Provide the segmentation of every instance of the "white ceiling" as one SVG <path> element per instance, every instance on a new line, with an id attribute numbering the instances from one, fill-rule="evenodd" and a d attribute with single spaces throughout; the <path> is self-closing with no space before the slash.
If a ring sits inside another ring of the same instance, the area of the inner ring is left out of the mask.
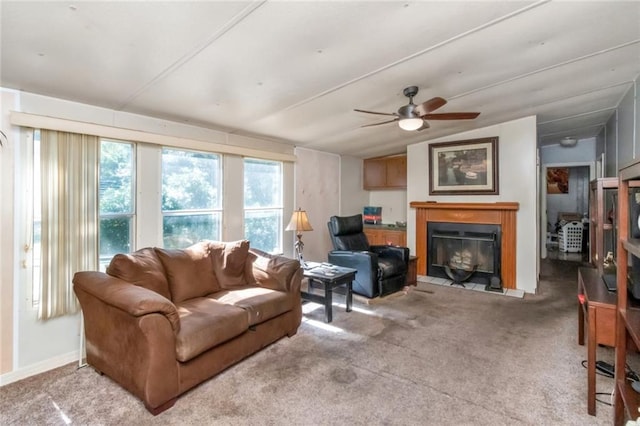
<path id="1" fill-rule="evenodd" d="M 362 157 L 404 152 L 406 145 L 537 114 L 539 145 L 555 144 L 563 137 L 589 138 L 597 135 L 640 73 L 640 2 L 519 2 L 369 1 L 283 2 L 196 1 L 148 2 L 31 2 L 2 0 L 0 6 L 1 86 L 141 114 L 285 142 L 314 149 Z M 359 127 L 389 118 L 354 112 L 354 108 L 392 113 L 408 102 L 402 88 L 412 85 L 419 86 L 416 104 L 439 95 L 449 102 L 435 112 L 480 111 L 478 119 L 461 121 L 430 121 L 431 128 L 418 132 L 403 132 L 395 123 L 366 128 Z"/>

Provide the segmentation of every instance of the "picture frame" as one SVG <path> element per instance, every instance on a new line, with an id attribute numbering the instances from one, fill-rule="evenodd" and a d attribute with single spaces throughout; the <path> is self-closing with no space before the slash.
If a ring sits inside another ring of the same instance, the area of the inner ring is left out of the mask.
<path id="1" fill-rule="evenodd" d="M 498 137 L 488 137 L 475 139 L 429 144 L 429 195 L 499 195 Z"/>
<path id="2" fill-rule="evenodd" d="M 547 183 L 547 194 L 565 194 L 569 193 L 569 167 L 548 167 L 547 170 Z"/>

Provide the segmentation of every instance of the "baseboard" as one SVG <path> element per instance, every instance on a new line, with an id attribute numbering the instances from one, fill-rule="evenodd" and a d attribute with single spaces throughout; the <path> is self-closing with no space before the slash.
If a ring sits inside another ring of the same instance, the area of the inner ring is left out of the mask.
<path id="1" fill-rule="evenodd" d="M 78 351 L 74 349 L 74 351 L 51 358 L 19 369 L 11 372 L 0 375 L 0 387 L 4 386 L 17 381 L 57 368 L 70 363 L 78 361 Z"/>

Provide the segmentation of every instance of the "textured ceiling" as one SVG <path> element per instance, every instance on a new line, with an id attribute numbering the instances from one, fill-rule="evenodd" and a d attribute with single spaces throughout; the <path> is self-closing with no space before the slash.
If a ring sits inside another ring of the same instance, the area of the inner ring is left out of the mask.
<path id="1" fill-rule="evenodd" d="M 252 135 L 329 152 L 365 157 L 404 152 L 406 145 L 532 115 L 537 115 L 539 145 L 554 144 L 566 136 L 585 138 L 597 135 L 640 73 L 640 2 L 424 2 L 296 2 L 56 2 L 1 1 L 0 5 L 1 49 L 0 85 L 5 87 L 247 135 Z M 390 118 L 354 112 L 354 108 L 392 113 L 409 101 L 401 92 L 407 85 L 419 86 L 416 104 L 439 95 L 449 102 L 435 112 L 480 111 L 478 119 L 459 121 L 430 121 L 430 129 L 406 133 L 394 123 L 365 128 L 360 127 Z"/>

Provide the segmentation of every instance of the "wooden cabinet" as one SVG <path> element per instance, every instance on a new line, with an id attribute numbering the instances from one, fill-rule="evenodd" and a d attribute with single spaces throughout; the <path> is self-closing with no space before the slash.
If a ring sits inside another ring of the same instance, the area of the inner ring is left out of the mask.
<path id="1" fill-rule="evenodd" d="M 410 285 L 417 286 L 417 260 L 418 260 L 417 256 L 410 256 L 408 267 L 407 277 L 406 281 L 406 285 Z"/>
<path id="2" fill-rule="evenodd" d="M 406 247 L 406 229 L 398 229 L 379 227 L 381 228 L 373 227 L 365 227 L 364 232 L 368 240 L 370 245 L 393 245 L 402 247 Z"/>
<path id="3" fill-rule="evenodd" d="M 406 188 L 407 182 L 407 172 L 406 155 L 397 155 L 399 156 L 384 157 L 365 159 L 363 163 L 363 187 L 368 190 L 377 189 L 402 189 Z"/>
<path id="4" fill-rule="evenodd" d="M 584 346 L 585 338 L 585 321 L 588 325 L 587 346 L 587 412 L 591 415 L 596 415 L 596 362 L 598 345 L 615 346 L 616 320 L 616 294 L 608 291 L 602 281 L 602 277 L 595 268 L 580 268 L 578 272 L 578 301 L 579 305 L 578 316 L 578 343 Z"/>
<path id="5" fill-rule="evenodd" d="M 613 207 L 613 195 L 617 193 L 618 185 L 618 177 L 608 177 L 594 180 L 590 182 L 589 213 L 589 223 L 590 257 L 592 265 L 596 267 L 600 275 L 606 273 L 611 274 L 615 274 L 615 267 L 612 265 L 605 269 L 604 261 L 608 251 L 614 252 L 615 238 L 615 232 L 614 225 L 608 216 Z"/>
<path id="6" fill-rule="evenodd" d="M 617 261 L 617 324 L 615 360 L 615 380 L 614 421 L 615 425 L 623 425 L 626 418 L 634 420 L 638 417 L 640 405 L 640 394 L 634 391 L 626 375 L 627 355 L 628 349 L 640 347 L 640 310 L 629 305 L 628 285 L 629 259 L 640 258 L 640 239 L 632 238 L 630 227 L 631 206 L 630 199 L 630 188 L 640 186 L 640 160 L 619 170 L 619 176 L 617 207 L 617 228 L 619 233 L 616 257 Z"/>

